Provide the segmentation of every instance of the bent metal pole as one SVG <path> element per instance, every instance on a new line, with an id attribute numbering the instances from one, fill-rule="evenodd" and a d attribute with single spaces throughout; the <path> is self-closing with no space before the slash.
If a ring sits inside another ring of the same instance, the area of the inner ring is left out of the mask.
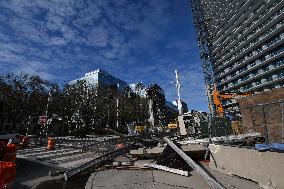
<path id="1" fill-rule="evenodd" d="M 198 174 L 202 176 L 211 187 L 215 189 L 226 189 L 223 186 L 210 176 L 197 164 L 188 156 L 179 148 L 168 138 L 166 137 L 162 138 L 167 142 L 168 145 L 180 155 L 180 157 L 184 159 L 187 163 L 190 166 L 197 171 Z"/>

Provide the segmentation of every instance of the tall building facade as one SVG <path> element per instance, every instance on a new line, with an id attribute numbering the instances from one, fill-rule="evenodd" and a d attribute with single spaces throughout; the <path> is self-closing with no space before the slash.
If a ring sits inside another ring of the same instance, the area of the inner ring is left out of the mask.
<path id="1" fill-rule="evenodd" d="M 220 92 L 242 92 L 259 93 L 263 91 L 268 91 L 274 88 L 279 88 L 284 87 L 284 0 L 191 0 L 194 20 L 197 33 L 198 44 L 200 46 L 206 85 L 212 85 L 213 82 L 217 84 L 217 87 Z M 235 101 L 227 101 L 224 105 L 225 109 L 230 110 L 237 108 Z"/>
<path id="2" fill-rule="evenodd" d="M 74 84 L 78 81 L 83 80 L 85 80 L 87 84 L 94 86 L 111 86 L 118 87 L 119 90 L 123 90 L 127 87 L 127 83 L 119 79 L 104 71 L 100 69 L 97 69 L 97 70 L 90 72 L 86 73 L 85 76 L 75 80 L 70 81 L 69 84 Z"/>

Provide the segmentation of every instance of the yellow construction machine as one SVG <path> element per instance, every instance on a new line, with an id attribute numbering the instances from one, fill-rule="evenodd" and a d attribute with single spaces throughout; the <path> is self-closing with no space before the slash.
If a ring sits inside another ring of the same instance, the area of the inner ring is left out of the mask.
<path id="1" fill-rule="evenodd" d="M 146 129 L 146 126 L 141 125 L 137 125 L 136 127 L 135 125 L 135 133 L 137 134 L 141 134 L 145 133 Z"/>
<path id="2" fill-rule="evenodd" d="M 167 125 L 168 129 L 177 129 L 178 128 L 178 124 L 176 123 L 170 123 Z"/>

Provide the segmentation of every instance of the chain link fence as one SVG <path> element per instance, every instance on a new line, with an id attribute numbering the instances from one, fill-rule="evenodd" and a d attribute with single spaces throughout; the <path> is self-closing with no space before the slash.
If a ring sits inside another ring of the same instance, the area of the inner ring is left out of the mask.
<path id="1" fill-rule="evenodd" d="M 262 134 L 265 138 L 266 143 L 283 143 L 284 141 L 284 100 L 280 100 L 276 101 L 271 102 L 254 104 L 244 105 L 240 107 L 241 112 L 242 116 L 242 125 L 244 132 L 245 133 L 258 132 Z"/>

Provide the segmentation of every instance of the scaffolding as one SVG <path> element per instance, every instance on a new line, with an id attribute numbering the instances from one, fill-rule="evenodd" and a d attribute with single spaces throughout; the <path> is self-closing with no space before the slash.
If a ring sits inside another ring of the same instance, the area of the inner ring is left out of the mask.
<path id="1" fill-rule="evenodd" d="M 202 62 L 202 66 L 205 83 L 205 88 L 208 100 L 209 108 L 210 111 L 212 116 L 214 117 L 216 113 L 216 109 L 213 102 L 212 95 L 213 90 L 214 86 L 214 77 L 212 65 L 213 64 L 213 60 L 210 47 L 211 45 L 210 41 L 210 37 L 212 37 L 208 29 L 208 24 L 207 24 L 209 20 L 205 18 L 205 17 L 200 0 L 190 0 L 195 28 L 197 35 L 197 40 L 200 51 L 200 57 Z"/>

